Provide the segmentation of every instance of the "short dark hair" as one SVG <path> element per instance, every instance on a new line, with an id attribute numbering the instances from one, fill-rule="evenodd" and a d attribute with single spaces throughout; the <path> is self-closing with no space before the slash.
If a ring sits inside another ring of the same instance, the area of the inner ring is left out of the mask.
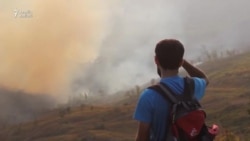
<path id="1" fill-rule="evenodd" d="M 164 70 L 168 69 L 172 70 L 177 69 L 180 67 L 180 64 L 183 59 L 184 51 L 184 47 L 180 41 L 173 39 L 165 39 L 156 44 L 155 50 L 156 58 L 158 59 L 160 67 L 161 66 Z"/>

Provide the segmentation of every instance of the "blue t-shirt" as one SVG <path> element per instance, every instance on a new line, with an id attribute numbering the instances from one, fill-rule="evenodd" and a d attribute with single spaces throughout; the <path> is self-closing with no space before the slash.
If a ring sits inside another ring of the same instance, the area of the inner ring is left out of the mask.
<path id="1" fill-rule="evenodd" d="M 167 121 L 169 121 L 169 117 L 170 105 L 162 96 L 155 91 L 151 89 L 145 89 L 140 96 L 134 115 L 134 119 L 139 121 L 142 122 L 151 124 L 150 139 L 152 141 L 160 141 L 164 140 L 165 137 L 165 133 L 167 132 Z M 178 94 L 182 94 L 184 90 L 184 81 L 183 77 L 177 76 L 172 76 L 174 77 L 169 77 L 161 79 L 160 81 L 168 85 L 174 93 Z M 195 77 L 193 77 L 195 85 L 194 95 L 199 101 L 204 96 L 206 85 L 206 81 L 203 79 Z"/>

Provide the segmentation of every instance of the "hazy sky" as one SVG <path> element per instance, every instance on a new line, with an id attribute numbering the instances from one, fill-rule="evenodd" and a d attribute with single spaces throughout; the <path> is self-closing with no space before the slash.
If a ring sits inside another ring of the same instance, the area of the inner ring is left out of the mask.
<path id="1" fill-rule="evenodd" d="M 0 0 L 0 57 L 1 61 L 0 70 L 0 85 L 8 88 L 19 89 L 33 93 L 48 93 L 52 95 L 64 95 L 83 92 L 86 88 L 94 92 L 102 91 L 110 93 L 147 82 L 150 78 L 157 77 L 153 61 L 155 44 L 160 40 L 166 38 L 176 38 L 182 41 L 186 48 L 186 58 L 193 58 L 201 53 L 203 47 L 210 49 L 239 47 L 243 45 L 248 45 L 249 28 L 248 28 L 250 16 L 248 16 L 250 3 L 246 0 L 217 0 L 209 1 L 191 0 L 187 1 L 175 0 L 139 0 L 135 1 L 129 0 L 109 0 L 105 1 L 99 0 L 76 0 L 72 1 L 66 0 L 38 0 L 34 1 L 30 0 L 19 1 L 15 0 Z"/>
<path id="2" fill-rule="evenodd" d="M 196 48 L 206 44 L 208 48 L 218 49 L 219 48 L 232 48 L 237 46 L 238 44 L 243 42 L 243 40 L 247 39 L 246 34 L 250 35 L 249 34 L 249 28 L 248 24 L 250 20 L 249 12 L 249 8 L 250 2 L 246 0 L 237 0 L 239 1 L 231 0 L 204 1 L 195 0 L 191 0 L 183 4 L 187 7 L 185 9 L 182 14 L 184 31 L 187 38 L 187 43 Z"/>

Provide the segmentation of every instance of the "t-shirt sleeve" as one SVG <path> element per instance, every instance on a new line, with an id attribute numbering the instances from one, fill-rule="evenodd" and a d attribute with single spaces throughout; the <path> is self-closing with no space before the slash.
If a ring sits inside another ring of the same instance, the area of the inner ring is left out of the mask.
<path id="1" fill-rule="evenodd" d="M 151 90 L 147 89 L 143 91 L 138 101 L 135 111 L 133 118 L 136 120 L 147 123 L 151 123 L 152 119 L 153 111 L 152 101 L 152 97 Z"/>
<path id="2" fill-rule="evenodd" d="M 206 82 L 205 79 L 194 77 L 193 80 L 194 78 L 195 86 L 195 95 L 196 99 L 200 101 L 204 95 L 205 93 L 206 86 Z"/>

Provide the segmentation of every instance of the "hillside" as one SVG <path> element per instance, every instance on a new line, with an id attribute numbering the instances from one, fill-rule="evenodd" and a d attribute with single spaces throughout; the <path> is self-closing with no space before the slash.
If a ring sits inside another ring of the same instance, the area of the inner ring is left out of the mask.
<path id="1" fill-rule="evenodd" d="M 34 95 L 21 91 L 19 91 L 9 90 L 3 87 L 0 87 L 0 124 L 2 122 L 1 121 L 7 123 L 18 123 L 32 119 L 36 118 L 36 117 L 50 109 L 50 108 L 54 106 L 54 100 L 50 96 L 43 94 L 38 94 Z"/>
<path id="2" fill-rule="evenodd" d="M 135 89 L 134 93 L 126 94 L 122 94 L 122 96 L 114 96 L 119 101 L 114 104 L 93 106 L 89 105 L 82 105 L 79 107 L 72 108 L 56 109 L 44 115 L 33 121 L 28 122 L 16 125 L 9 125 L 3 124 L 0 128 L 0 140 L 3 141 L 93 141 L 132 141 L 136 132 L 137 123 L 132 118 L 132 117 L 138 96 Z M 211 82 L 207 90 L 206 95 L 202 102 L 207 113 L 208 123 L 218 123 L 221 127 L 221 133 L 217 140 L 225 141 L 228 140 L 225 135 L 230 136 L 231 140 L 250 140 L 250 114 L 247 112 L 250 107 L 250 52 L 249 52 L 227 58 L 206 63 L 200 66 L 208 75 Z M 117 97 L 121 97 L 120 101 Z"/>
<path id="3" fill-rule="evenodd" d="M 219 60 L 213 62 L 209 62 L 201 66 L 208 74 L 209 79 L 210 77 L 211 83 L 207 90 L 207 94 L 202 102 L 204 106 L 208 113 L 208 119 L 212 122 L 218 123 L 225 129 L 232 131 L 241 137 L 245 140 L 250 139 L 250 113 L 248 113 L 248 109 L 250 109 L 250 52 L 246 52 L 246 53 Z"/>

